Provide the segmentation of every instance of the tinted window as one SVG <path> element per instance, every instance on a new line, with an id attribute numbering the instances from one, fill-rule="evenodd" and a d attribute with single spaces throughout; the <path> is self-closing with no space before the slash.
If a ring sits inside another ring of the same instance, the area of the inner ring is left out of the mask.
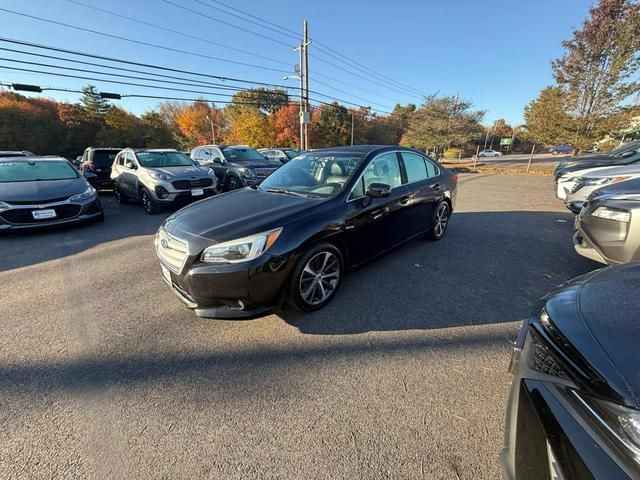
<path id="1" fill-rule="evenodd" d="M 237 161 L 260 160 L 266 160 L 257 150 L 247 147 L 228 147 L 221 149 L 226 159 L 227 160 L 232 162 Z"/>
<path id="2" fill-rule="evenodd" d="M 427 171 L 427 175 L 429 178 L 434 177 L 440 175 L 440 170 L 439 168 L 434 162 L 427 159 L 426 161 Z"/>
<path id="3" fill-rule="evenodd" d="M 144 152 L 140 152 L 136 153 L 140 165 L 146 168 L 168 167 L 187 166 L 194 165 L 193 160 L 185 154 L 180 152 L 153 152 L 148 151 Z"/>
<path id="4" fill-rule="evenodd" d="M 393 188 L 401 185 L 401 176 L 400 169 L 396 153 L 385 153 L 376 158 L 367 168 L 363 174 L 364 184 L 364 190 L 365 192 L 372 183 L 380 183 L 389 185 Z"/>
<path id="5" fill-rule="evenodd" d="M 118 151 L 101 150 L 97 150 L 93 152 L 93 165 L 100 167 L 107 167 L 112 165 L 115 158 L 118 152 Z"/>
<path id="6" fill-rule="evenodd" d="M 0 163 L 0 182 L 16 182 L 37 181 L 62 180 L 78 178 L 76 171 L 69 162 L 65 161 L 45 160 L 47 161 L 31 161 L 22 160 L 14 162 L 6 161 Z"/>
<path id="7" fill-rule="evenodd" d="M 23 153 L 0 153 L 0 158 L 13 157 L 25 157 L 29 155 L 27 155 Z"/>
<path id="8" fill-rule="evenodd" d="M 406 170 L 408 183 L 416 182 L 427 179 L 427 168 L 423 157 L 414 153 L 402 152 L 402 156 Z"/>

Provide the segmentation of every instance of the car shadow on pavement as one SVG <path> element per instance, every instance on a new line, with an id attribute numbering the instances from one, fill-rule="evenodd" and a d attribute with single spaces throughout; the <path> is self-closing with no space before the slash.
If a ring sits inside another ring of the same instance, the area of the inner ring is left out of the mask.
<path id="1" fill-rule="evenodd" d="M 103 223 L 96 223 L 76 224 L 38 230 L 24 230 L 5 233 L 0 233 L 0 272 L 31 265 L 72 255 L 91 248 L 99 244 L 134 236 L 151 235 L 156 232 L 163 220 L 175 210 L 166 210 L 157 215 L 149 215 L 145 213 L 141 205 L 133 202 L 129 205 L 118 205 L 113 198 L 107 194 L 100 193 L 100 197 L 105 213 L 105 219 Z"/>
<path id="2" fill-rule="evenodd" d="M 574 251 L 572 241 L 572 215 L 564 212 L 516 211 L 504 212 L 467 212 L 454 214 L 445 238 L 439 242 L 413 241 L 388 255 L 357 270 L 346 276 L 334 301 L 318 312 L 304 314 L 288 309 L 280 313 L 281 317 L 304 333 L 327 335 L 355 334 L 370 331 L 388 331 L 418 329 L 433 329 L 468 325 L 501 323 L 528 316 L 535 301 L 560 284 L 574 277 L 603 266 L 580 256 Z"/>

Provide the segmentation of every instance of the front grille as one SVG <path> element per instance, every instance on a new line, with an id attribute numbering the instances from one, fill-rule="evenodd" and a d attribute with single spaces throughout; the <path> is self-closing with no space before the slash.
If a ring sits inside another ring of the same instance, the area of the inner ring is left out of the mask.
<path id="1" fill-rule="evenodd" d="M 560 365 L 556 362 L 548 348 L 541 344 L 536 342 L 534 345 L 534 365 L 535 369 L 542 373 L 560 378 L 566 379 L 568 378 L 565 372 Z"/>
<path id="2" fill-rule="evenodd" d="M 5 221 L 15 224 L 37 224 L 72 218 L 76 216 L 80 213 L 82 206 L 75 204 L 67 204 L 51 207 L 50 208 L 56 211 L 56 217 L 48 219 L 35 220 L 32 214 L 33 209 L 29 208 L 13 209 L 2 212 L 0 215 Z"/>
<path id="3" fill-rule="evenodd" d="M 257 168 L 253 169 L 254 172 L 257 177 L 265 178 L 267 177 L 274 172 L 278 168 Z"/>
<path id="4" fill-rule="evenodd" d="M 579 182 L 575 182 L 572 187 L 570 191 L 571 195 L 575 193 L 583 187 L 583 183 Z"/>
<path id="5" fill-rule="evenodd" d="M 179 273 L 183 267 L 188 255 L 187 243 L 168 234 L 162 227 L 158 232 L 156 238 L 156 251 L 158 256 L 166 267 L 173 271 L 175 273 Z"/>
<path id="6" fill-rule="evenodd" d="M 6 202 L 13 205 L 36 205 L 53 203 L 65 201 L 70 197 L 66 196 L 64 197 L 53 198 L 47 199 L 42 199 L 22 201 L 16 201 L 12 200 Z"/>
<path id="7" fill-rule="evenodd" d="M 204 188 L 209 187 L 213 185 L 213 178 L 200 178 L 202 179 L 190 180 L 180 180 L 172 182 L 173 187 L 178 190 L 185 190 L 193 188 Z"/>

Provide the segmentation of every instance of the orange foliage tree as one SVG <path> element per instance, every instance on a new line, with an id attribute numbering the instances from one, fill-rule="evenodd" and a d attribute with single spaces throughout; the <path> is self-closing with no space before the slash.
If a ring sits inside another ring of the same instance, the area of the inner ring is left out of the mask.
<path id="1" fill-rule="evenodd" d="M 211 126 L 209 119 L 213 122 L 216 143 L 220 143 L 220 139 L 226 129 L 222 112 L 216 108 L 203 101 L 197 101 L 191 104 L 186 104 L 175 116 L 175 122 L 181 133 L 186 139 L 191 147 L 198 145 L 209 144 L 213 142 Z"/>
<path id="2" fill-rule="evenodd" d="M 291 102 L 286 106 L 281 108 L 269 117 L 274 139 L 274 144 L 269 146 L 288 147 L 298 147 L 300 134 L 299 112 L 300 108 L 299 103 Z"/>

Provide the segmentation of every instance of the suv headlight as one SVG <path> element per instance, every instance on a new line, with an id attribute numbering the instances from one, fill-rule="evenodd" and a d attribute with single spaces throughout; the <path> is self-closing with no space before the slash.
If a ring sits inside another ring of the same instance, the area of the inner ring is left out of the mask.
<path id="1" fill-rule="evenodd" d="M 92 187 L 88 187 L 85 191 L 79 194 L 74 195 L 69 198 L 70 201 L 80 201 L 88 199 L 93 197 L 97 194 L 96 193 L 95 189 Z"/>
<path id="2" fill-rule="evenodd" d="M 237 263 L 249 261 L 257 258 L 269 249 L 277 239 L 282 232 L 282 228 L 272 230 L 246 237 L 217 244 L 209 247 L 205 249 L 201 256 L 202 261 L 208 263 Z"/>
<path id="3" fill-rule="evenodd" d="M 149 174 L 152 178 L 160 180 L 169 180 L 169 178 L 167 175 L 155 172 L 149 172 Z"/>
<path id="4" fill-rule="evenodd" d="M 604 206 L 600 206 L 594 210 L 591 214 L 593 216 L 610 220 L 627 223 L 630 222 L 631 216 L 631 212 L 623 210 L 613 209 Z"/>
<path id="5" fill-rule="evenodd" d="M 634 454 L 636 462 L 640 463 L 640 411 L 611 402 L 581 394 L 574 390 L 573 393 L 580 403 L 621 443 Z"/>
<path id="6" fill-rule="evenodd" d="M 254 177 L 254 173 L 253 170 L 246 168 L 242 168 L 244 169 L 240 169 L 240 172 L 243 177 L 249 179 Z"/>

